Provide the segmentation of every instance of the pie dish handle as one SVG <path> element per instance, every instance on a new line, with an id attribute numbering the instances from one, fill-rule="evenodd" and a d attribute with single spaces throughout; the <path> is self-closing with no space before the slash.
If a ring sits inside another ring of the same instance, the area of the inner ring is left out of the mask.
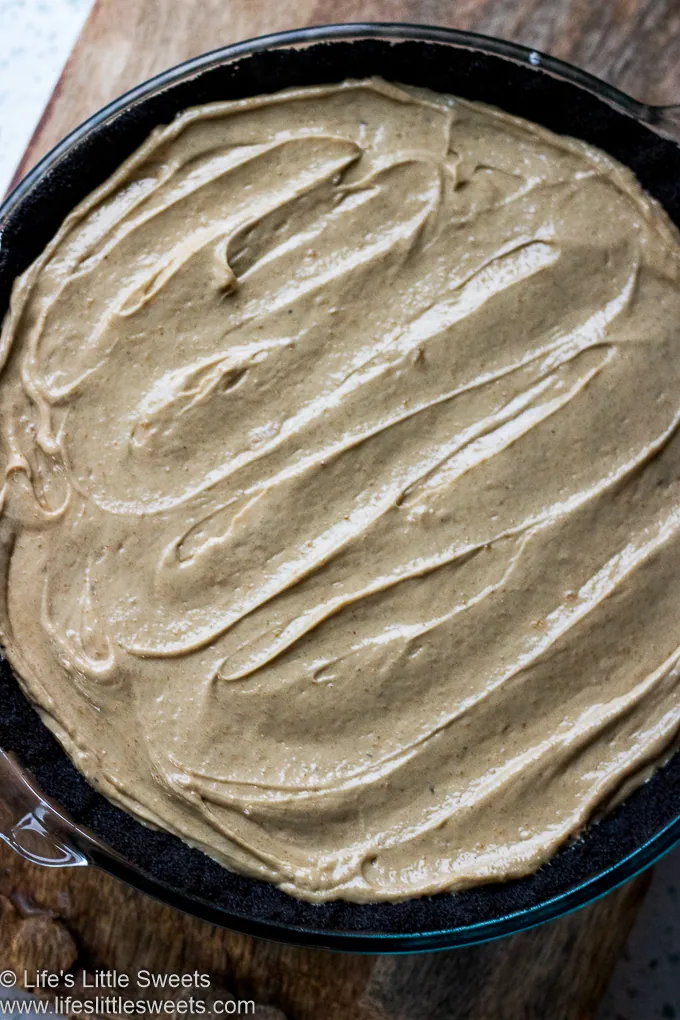
<path id="1" fill-rule="evenodd" d="M 32 784 L 23 771 L 6 753 L 0 750 L 0 839 L 27 861 L 47 867 L 64 867 L 83 866 L 91 863 L 80 845 L 81 839 L 76 827 L 51 806 Z"/>
<path id="2" fill-rule="evenodd" d="M 680 144 L 680 104 L 652 106 L 647 108 L 643 119 L 660 134 Z"/>

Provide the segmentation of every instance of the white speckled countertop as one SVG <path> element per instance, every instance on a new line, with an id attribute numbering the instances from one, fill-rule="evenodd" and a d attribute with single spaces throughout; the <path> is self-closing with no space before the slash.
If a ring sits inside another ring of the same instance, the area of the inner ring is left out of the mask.
<path id="1" fill-rule="evenodd" d="M 72 46 L 92 5 L 92 0 L 0 0 L 0 129 L 0 196 L 4 193 Z"/>
<path id="2" fill-rule="evenodd" d="M 0 0 L 0 192 L 5 191 L 73 43 L 91 7 L 92 0 Z M 617 968 L 597 1020 L 680 1020 L 680 850 L 676 850 L 657 866 L 652 887 L 626 951 Z"/>

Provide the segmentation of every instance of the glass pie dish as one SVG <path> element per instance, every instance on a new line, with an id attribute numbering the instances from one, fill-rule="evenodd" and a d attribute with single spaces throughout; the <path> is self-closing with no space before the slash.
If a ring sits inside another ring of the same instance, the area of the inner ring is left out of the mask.
<path id="1" fill-rule="evenodd" d="M 295 943 L 366 952 L 409 952 L 465 945 L 515 933 L 585 905 L 641 871 L 680 840 L 680 758 L 678 754 L 610 814 L 592 823 L 579 839 L 564 847 L 543 869 L 523 879 L 394 903 L 360 904 L 337 902 L 319 905 L 298 901 L 269 884 L 234 874 L 171 835 L 148 828 L 95 792 L 78 772 L 24 696 L 6 661 L 0 668 L 0 791 L 0 836 L 16 851 L 45 866 L 96 866 L 187 912 L 240 931 Z M 67 137 L 19 184 L 0 209 L 0 312 L 7 309 L 12 282 L 46 246 L 67 213 L 117 168 L 158 124 L 168 123 L 182 109 L 203 103 L 371 75 L 482 101 L 600 147 L 633 169 L 646 190 L 659 200 L 673 220 L 680 225 L 680 115 L 678 108 L 643 105 L 582 71 L 525 48 L 471 34 L 418 26 L 365 24 L 312 28 L 244 42 L 197 58 L 164 73 L 114 101 Z"/>

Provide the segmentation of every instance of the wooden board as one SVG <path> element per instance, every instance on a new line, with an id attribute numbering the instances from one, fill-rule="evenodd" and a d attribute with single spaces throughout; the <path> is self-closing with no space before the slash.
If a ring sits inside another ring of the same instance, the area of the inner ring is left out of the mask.
<path id="1" fill-rule="evenodd" d="M 178 912 L 89 867 L 53 871 L 24 862 L 0 842 L 0 967 L 32 972 L 40 968 L 77 973 L 79 967 L 113 969 L 132 975 L 144 968 L 156 973 L 199 972 L 211 974 L 213 994 L 225 987 L 237 996 L 278 1007 L 291 1020 L 591 1020 L 646 891 L 649 878 L 644 875 L 593 906 L 541 928 L 479 947 L 416 956 L 370 957 L 288 947 L 231 933 Z"/>
<path id="2" fill-rule="evenodd" d="M 46 870 L 25 863 L 0 844 L 0 966 L 76 970 L 79 966 L 113 968 L 132 974 L 142 966 L 157 971 L 200 969 L 212 974 L 214 985 L 280 1008 L 292 1020 L 535 1020 L 586 1020 L 592 1016 L 642 900 L 648 879 L 643 877 L 584 911 L 543 928 L 486 946 L 420 957 L 356 957 L 279 946 L 225 932 L 164 907 L 92 869 Z M 193 0 L 97 0 L 18 170 L 19 177 L 65 133 L 111 98 L 164 68 L 205 50 L 266 32 L 326 22 L 372 20 L 438 23 L 500 35 L 570 59 L 649 102 L 680 101 L 680 7 L 675 0 L 523 0 Z"/>

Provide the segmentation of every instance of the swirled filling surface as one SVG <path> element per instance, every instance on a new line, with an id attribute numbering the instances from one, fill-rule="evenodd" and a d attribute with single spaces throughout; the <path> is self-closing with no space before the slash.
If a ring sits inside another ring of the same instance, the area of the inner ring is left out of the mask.
<path id="1" fill-rule="evenodd" d="M 137 817 L 182 837 L 235 870 L 269 880 L 303 899 L 393 899 L 526 874 L 646 775 L 670 752 L 679 730 L 680 590 L 680 250 L 673 226 L 627 170 L 597 150 L 481 105 L 371 80 L 194 108 L 159 130 L 107 182 L 74 210 L 39 260 L 17 281 L 4 329 L 0 403 L 3 600 L 0 615 L 4 647 L 26 690 L 79 769 L 106 796 Z"/>

